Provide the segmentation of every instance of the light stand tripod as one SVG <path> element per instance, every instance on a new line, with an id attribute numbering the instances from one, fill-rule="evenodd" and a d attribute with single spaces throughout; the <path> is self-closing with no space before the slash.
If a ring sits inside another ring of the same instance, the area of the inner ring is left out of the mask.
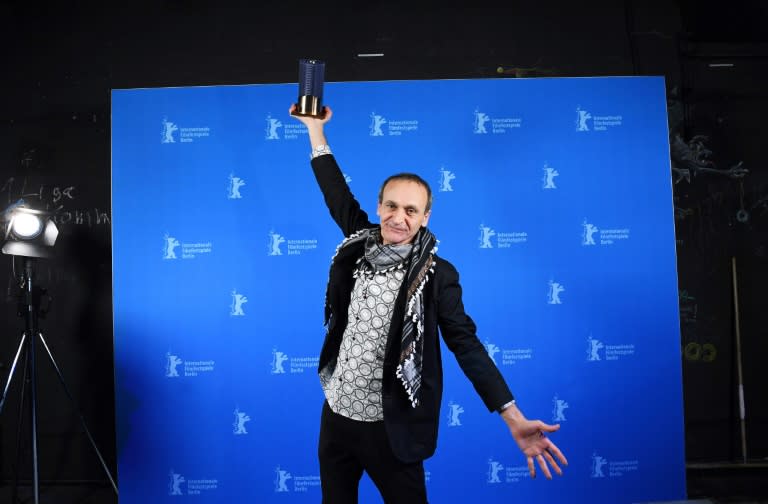
<path id="1" fill-rule="evenodd" d="M 38 338 L 46 352 L 66 393 L 76 410 L 75 402 L 65 382 L 62 374 L 38 326 L 38 320 L 40 313 L 40 306 L 41 288 L 34 286 L 34 272 L 35 258 L 23 257 L 24 263 L 24 271 L 22 275 L 23 301 L 20 305 L 19 315 L 25 317 L 25 328 L 5 385 L 0 403 L 0 415 L 1 413 L 18 363 L 23 353 L 24 369 L 21 388 L 17 436 L 17 451 L 21 441 L 21 431 L 25 399 L 24 388 L 27 380 L 30 384 L 29 405 L 31 433 L 32 465 L 32 472 L 34 499 L 34 504 L 39 504 L 39 485 L 37 427 L 37 391 L 36 342 Z M 79 418 L 87 436 L 113 488 L 116 496 L 119 490 L 87 426 L 83 416 L 78 410 Z M 13 499 L 15 502 L 18 483 L 18 467 Z"/>

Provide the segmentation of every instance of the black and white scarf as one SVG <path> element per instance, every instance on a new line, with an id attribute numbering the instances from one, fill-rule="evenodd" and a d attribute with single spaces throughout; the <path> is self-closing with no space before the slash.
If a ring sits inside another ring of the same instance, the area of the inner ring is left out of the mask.
<path id="1" fill-rule="evenodd" d="M 437 239 L 427 228 L 422 227 L 409 245 L 385 245 L 381 243 L 380 228 L 361 229 L 341 242 L 337 248 L 333 259 L 343 250 L 355 244 L 364 244 L 364 257 L 377 272 L 404 264 L 408 267 L 404 281 L 407 285 L 406 302 L 400 345 L 400 354 L 396 375 L 400 378 L 414 408 L 419 404 L 419 393 L 421 385 L 423 348 L 424 314 L 423 289 L 429 279 L 429 273 L 433 274 L 436 263 L 434 256 L 437 250 Z M 326 309 L 326 325 L 330 313 Z"/>

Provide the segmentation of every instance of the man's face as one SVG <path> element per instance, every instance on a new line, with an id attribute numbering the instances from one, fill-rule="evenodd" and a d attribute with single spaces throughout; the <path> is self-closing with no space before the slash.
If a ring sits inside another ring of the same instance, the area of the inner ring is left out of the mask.
<path id="1" fill-rule="evenodd" d="M 389 182 L 385 187 L 382 194 L 382 201 L 378 204 L 377 214 L 380 218 L 382 240 L 384 244 L 405 244 L 411 242 L 421 227 L 427 225 L 430 213 L 425 211 L 428 199 L 427 192 L 423 186 L 415 182 L 408 180 L 395 179 Z"/>

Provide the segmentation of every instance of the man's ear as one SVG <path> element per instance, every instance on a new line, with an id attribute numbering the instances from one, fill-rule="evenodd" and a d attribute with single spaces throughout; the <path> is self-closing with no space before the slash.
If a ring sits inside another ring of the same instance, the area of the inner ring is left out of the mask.
<path id="1" fill-rule="evenodd" d="M 428 223 L 429 219 L 431 215 L 431 211 L 430 211 L 426 213 L 425 213 L 422 224 L 422 227 L 426 227 Z"/>

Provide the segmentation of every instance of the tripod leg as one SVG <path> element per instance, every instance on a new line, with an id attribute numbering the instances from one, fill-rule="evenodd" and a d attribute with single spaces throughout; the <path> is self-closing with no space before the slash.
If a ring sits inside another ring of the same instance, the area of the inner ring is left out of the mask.
<path id="1" fill-rule="evenodd" d="M 107 466 L 107 465 L 90 432 L 83 416 L 76 404 L 74 399 L 69 390 L 65 382 L 62 374 L 43 336 L 42 332 L 38 332 L 39 337 L 56 372 L 66 394 L 75 408 L 79 416 L 82 425 L 89 440 L 91 445 L 96 453 L 103 468 L 111 484 L 116 495 L 118 495 L 118 488 Z"/>
<path id="2" fill-rule="evenodd" d="M 3 406 L 4 406 L 9 388 L 16 369 L 17 364 L 25 342 L 27 334 L 23 332 L 22 337 L 10 370 L 2 396 L 2 399 L 0 399 L 0 413 L 2 413 Z"/>
<path id="3" fill-rule="evenodd" d="M 14 468 L 14 482 L 11 499 L 11 503 L 17 503 L 19 482 L 20 475 L 22 448 L 21 450 L 22 440 L 22 427 L 24 419 L 26 393 L 26 384 L 28 376 L 28 371 L 29 357 L 26 351 L 26 347 L 24 347 L 24 361 L 22 373 L 19 400 L 19 408 L 17 417 L 16 452 L 16 465 Z M 26 336 L 26 332 L 22 337 L 22 345 Z M 13 369 L 15 369 L 16 361 L 14 361 Z M 17 353 L 17 360 L 19 356 Z"/>
<path id="4" fill-rule="evenodd" d="M 35 343 L 34 333 L 29 336 L 29 346 L 28 353 L 30 382 L 30 405 L 31 419 L 32 441 L 33 475 L 34 504 L 39 504 L 39 477 L 38 444 L 37 399 L 37 388 L 36 355 Z"/>

